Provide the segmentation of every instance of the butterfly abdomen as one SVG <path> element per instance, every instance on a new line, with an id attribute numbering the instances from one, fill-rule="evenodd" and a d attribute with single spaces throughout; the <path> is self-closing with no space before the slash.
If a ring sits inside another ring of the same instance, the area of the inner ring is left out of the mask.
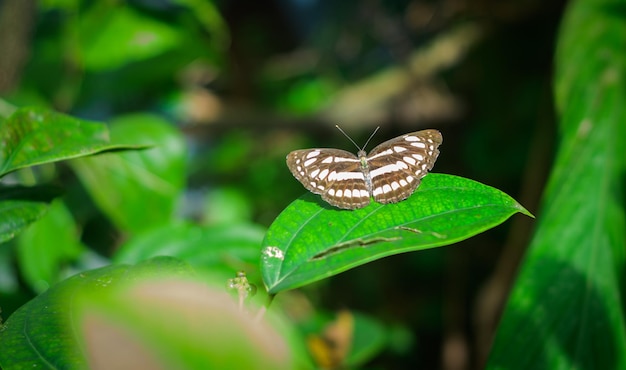
<path id="1" fill-rule="evenodd" d="M 358 153 L 358 157 L 360 161 L 361 168 L 362 174 L 363 172 L 364 179 L 368 194 L 371 196 L 372 192 L 372 186 L 371 177 L 369 171 L 369 166 L 367 160 L 367 154 L 364 150 L 360 150 Z"/>

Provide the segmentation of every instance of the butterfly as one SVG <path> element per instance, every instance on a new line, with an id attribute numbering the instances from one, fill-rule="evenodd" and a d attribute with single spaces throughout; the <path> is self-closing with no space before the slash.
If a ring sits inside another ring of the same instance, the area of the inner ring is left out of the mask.
<path id="1" fill-rule="evenodd" d="M 443 142 L 442 134 L 434 128 L 410 133 L 388 140 L 377 146 L 368 154 L 361 147 L 356 155 L 340 149 L 323 148 L 296 150 L 289 153 L 286 159 L 287 165 L 294 177 L 310 191 L 321 196 L 324 201 L 336 207 L 344 209 L 357 209 L 367 206 L 373 197 L 376 202 L 384 204 L 399 202 L 409 197 L 419 185 L 422 179 L 432 168 L 439 154 L 438 146 Z M 376 133 L 377 129 L 370 138 Z"/>

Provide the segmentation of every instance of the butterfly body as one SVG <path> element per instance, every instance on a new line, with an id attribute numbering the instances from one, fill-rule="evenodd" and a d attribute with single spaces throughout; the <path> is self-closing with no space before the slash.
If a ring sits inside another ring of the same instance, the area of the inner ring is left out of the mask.
<path id="1" fill-rule="evenodd" d="M 334 206 L 345 209 L 355 209 L 367 206 L 373 197 L 376 202 L 385 204 L 399 202 L 410 196 L 418 186 L 421 180 L 433 166 L 439 152 L 437 148 L 442 142 L 442 137 L 438 130 L 429 129 L 403 135 L 380 144 L 368 154 L 360 149 L 356 156 L 352 153 L 343 150 L 322 148 L 298 150 L 289 153 L 287 157 L 287 165 L 294 176 L 310 191 L 316 194 L 320 194 L 325 201 Z"/>

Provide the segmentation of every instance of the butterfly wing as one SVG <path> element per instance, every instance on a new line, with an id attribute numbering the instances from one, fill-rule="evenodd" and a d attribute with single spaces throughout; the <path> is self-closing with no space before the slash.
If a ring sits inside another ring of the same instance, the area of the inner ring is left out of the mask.
<path id="1" fill-rule="evenodd" d="M 307 149 L 293 151 L 287 155 L 287 165 L 294 176 L 306 188 L 313 193 L 321 195 L 323 200 L 334 206 L 345 209 L 352 209 L 361 208 L 370 203 L 370 194 L 366 184 L 359 159 L 353 154 L 344 150 L 332 149 Z"/>
<path id="2" fill-rule="evenodd" d="M 377 202 L 385 204 L 398 202 L 407 198 L 413 193 L 420 183 L 422 178 L 431 170 L 439 154 L 438 147 L 443 141 L 441 133 L 433 128 L 403 135 L 382 143 L 372 150 L 367 157 L 372 186 L 372 195 Z"/>

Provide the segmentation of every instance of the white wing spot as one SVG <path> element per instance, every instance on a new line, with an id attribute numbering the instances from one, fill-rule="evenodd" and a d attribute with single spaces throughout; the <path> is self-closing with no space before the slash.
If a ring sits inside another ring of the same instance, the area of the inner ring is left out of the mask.
<path id="1" fill-rule="evenodd" d="M 338 197 L 342 197 L 343 192 L 342 191 L 341 189 L 340 189 L 336 191 L 336 196 Z"/>
<path id="2" fill-rule="evenodd" d="M 397 161 L 396 164 L 399 167 L 397 168 L 408 169 L 408 165 L 405 162 L 401 161 Z"/>
<path id="3" fill-rule="evenodd" d="M 342 162 L 358 162 L 358 159 L 353 158 L 341 157 L 334 157 L 334 161 L 335 163 Z M 330 163 L 329 161 L 328 163 Z"/>
<path id="4" fill-rule="evenodd" d="M 397 181 L 395 181 L 391 183 L 391 188 L 394 190 L 398 189 L 400 186 Z"/>
<path id="5" fill-rule="evenodd" d="M 369 197 L 369 194 L 367 190 L 360 190 L 360 196 L 363 197 Z"/>
<path id="6" fill-rule="evenodd" d="M 332 188 L 327 191 L 327 192 L 330 196 L 334 196 L 335 194 L 334 188 L 333 190 Z"/>
<path id="7" fill-rule="evenodd" d="M 335 180 L 342 181 L 352 179 L 364 180 L 364 177 L 362 172 L 338 172 L 334 177 Z M 330 181 L 330 177 L 329 175 L 329 179 Z"/>
<path id="8" fill-rule="evenodd" d="M 370 160 L 383 156 L 385 156 L 393 154 L 393 150 L 391 148 L 370 157 L 368 157 L 368 160 Z"/>
<path id="9" fill-rule="evenodd" d="M 304 162 L 304 166 L 307 167 L 316 162 L 317 160 L 316 158 L 313 158 L 309 159 Z"/>
<path id="10" fill-rule="evenodd" d="M 311 172 L 310 176 L 312 177 L 316 177 L 320 171 L 320 169 L 318 168 Z"/>
<path id="11" fill-rule="evenodd" d="M 351 198 L 352 197 L 352 193 L 350 189 L 346 189 L 343 194 L 344 194 L 344 198 L 345 197 Z"/>
<path id="12" fill-rule="evenodd" d="M 328 169 L 324 169 L 324 171 L 323 169 L 319 175 L 319 179 L 322 180 L 328 175 L 329 171 Z"/>
<path id="13" fill-rule="evenodd" d="M 414 180 L 415 179 L 411 176 L 407 176 L 406 181 L 409 183 L 413 182 Z"/>
<path id="14" fill-rule="evenodd" d="M 403 157 L 403 160 L 408 163 L 412 165 L 415 165 L 416 164 L 416 160 L 411 157 L 405 156 L 407 157 Z"/>
<path id="15" fill-rule="evenodd" d="M 419 141 L 421 139 L 415 136 L 407 136 L 406 135 L 405 140 L 411 142 Z"/>
<path id="16" fill-rule="evenodd" d="M 392 191 L 391 186 L 390 188 L 389 184 L 384 184 L 382 188 L 383 192 L 384 193 L 388 193 Z"/>
<path id="17" fill-rule="evenodd" d="M 372 193 L 372 194 L 374 197 L 378 195 L 383 193 L 382 187 L 377 187 L 379 188 L 374 189 Z"/>
<path id="18" fill-rule="evenodd" d="M 426 148 L 426 144 L 425 144 L 422 142 L 415 142 L 411 143 L 412 146 L 423 149 Z"/>
<path id="19" fill-rule="evenodd" d="M 412 156 L 419 161 L 423 161 L 424 159 L 424 157 L 420 154 L 413 154 Z"/>
<path id="20" fill-rule="evenodd" d="M 324 186 L 320 184 L 320 185 L 317 186 L 318 189 L 323 190 L 326 188 Z"/>
<path id="21" fill-rule="evenodd" d="M 406 181 L 403 179 L 402 179 L 399 181 L 401 186 L 404 187 L 408 185 L 407 181 Z"/>
<path id="22" fill-rule="evenodd" d="M 308 159 L 318 156 L 320 153 L 319 149 L 318 151 L 314 151 L 310 152 L 306 155 L 306 159 Z"/>
<path id="23" fill-rule="evenodd" d="M 399 146 L 394 146 L 394 148 L 393 148 L 396 153 L 399 153 L 407 150 L 406 148 Z"/>
<path id="24" fill-rule="evenodd" d="M 386 173 L 396 172 L 402 168 L 408 168 L 407 164 L 403 162 L 399 161 L 398 162 L 380 167 L 370 171 L 370 175 L 372 178 L 378 176 L 382 175 Z M 403 164 L 399 166 L 398 163 L 399 163 Z"/>
<path id="25" fill-rule="evenodd" d="M 333 157 L 331 156 L 328 157 L 321 161 L 321 163 L 329 164 L 333 162 Z"/>

